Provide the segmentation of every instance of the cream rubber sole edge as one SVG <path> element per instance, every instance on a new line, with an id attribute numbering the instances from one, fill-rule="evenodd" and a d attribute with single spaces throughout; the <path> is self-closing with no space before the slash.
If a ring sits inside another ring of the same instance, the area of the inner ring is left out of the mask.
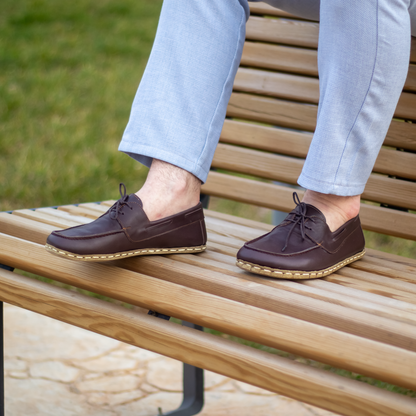
<path id="1" fill-rule="evenodd" d="M 142 249 L 128 251 L 109 254 L 94 254 L 82 255 L 59 249 L 46 243 L 45 249 L 49 252 L 55 255 L 78 261 L 90 261 L 94 262 L 118 260 L 119 259 L 142 255 L 150 255 L 173 254 L 187 254 L 205 251 L 206 247 L 205 245 L 190 247 L 164 248 Z"/>
<path id="2" fill-rule="evenodd" d="M 242 269 L 253 273 L 274 278 L 299 280 L 302 279 L 311 279 L 324 277 L 338 270 L 346 265 L 358 260 L 364 256 L 365 250 L 362 251 L 328 268 L 317 271 L 303 271 L 283 270 L 259 265 L 237 259 L 236 265 Z"/>

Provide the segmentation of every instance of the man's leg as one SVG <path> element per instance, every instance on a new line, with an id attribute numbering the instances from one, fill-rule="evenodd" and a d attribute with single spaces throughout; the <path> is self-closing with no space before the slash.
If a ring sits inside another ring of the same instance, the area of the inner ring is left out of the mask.
<path id="1" fill-rule="evenodd" d="M 241 57 L 245 36 L 245 25 L 249 12 L 247 0 L 215 0 L 205 1 L 187 0 L 181 1 L 165 0 L 152 52 L 133 105 L 131 116 L 119 149 L 150 167 L 148 177 L 143 187 L 135 194 L 127 195 L 120 189 L 122 197 L 104 216 L 90 224 L 52 233 L 49 237 L 46 248 L 52 253 L 83 261 L 100 261 L 142 254 L 164 254 L 172 252 L 196 252 L 205 249 L 206 236 L 202 208 L 198 203 L 201 183 L 206 180 L 225 117 L 227 105 L 232 91 L 233 82 Z M 169 222 L 162 220 L 170 216 Z"/>
<path id="2" fill-rule="evenodd" d="M 297 200 L 297 207 L 280 226 L 271 233 L 247 243 L 238 254 L 239 266 L 256 273 L 277 277 L 300 279 L 319 277 L 329 274 L 346 264 L 361 257 L 364 252 L 364 242 L 358 217 L 360 198 L 388 129 L 406 78 L 409 62 L 411 25 L 410 11 L 414 19 L 414 1 L 404 0 L 320 0 L 320 29 L 318 53 L 318 61 L 320 80 L 320 99 L 316 131 L 302 173 L 298 181 L 300 185 L 307 189 L 302 203 Z M 275 4 L 280 1 L 269 1 Z"/>
<path id="3" fill-rule="evenodd" d="M 245 34 L 245 23 L 249 13 L 247 1 L 182 1 L 166 0 L 163 6 L 158 29 L 152 52 L 133 104 L 131 116 L 119 148 L 137 160 L 150 167 L 149 176 L 144 186 L 137 194 L 143 202 L 145 211 L 151 220 L 170 215 L 195 205 L 199 199 L 200 184 L 206 180 L 221 131 L 234 79 L 241 57 Z"/>
<path id="4" fill-rule="evenodd" d="M 346 221 L 358 214 L 360 198 L 388 129 L 405 81 L 409 65 L 410 33 L 416 34 L 416 2 L 405 0 L 381 0 L 341 2 L 322 0 L 318 57 L 321 94 L 316 131 L 299 183 L 308 189 L 303 201 L 316 206 L 326 215 L 329 226 L 334 231 Z"/>

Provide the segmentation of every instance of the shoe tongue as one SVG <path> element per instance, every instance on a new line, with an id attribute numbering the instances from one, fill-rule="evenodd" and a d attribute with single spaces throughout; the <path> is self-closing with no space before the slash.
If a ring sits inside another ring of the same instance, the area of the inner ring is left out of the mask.
<path id="1" fill-rule="evenodd" d="M 308 216 L 312 216 L 321 219 L 326 225 L 326 218 L 325 216 L 319 209 L 312 205 L 308 204 L 305 203 L 306 209 L 305 215 Z M 300 214 L 302 210 L 302 208 L 299 204 L 295 209 L 296 214 Z"/>
<path id="2" fill-rule="evenodd" d="M 143 204 L 140 198 L 134 193 L 129 195 L 129 199 L 131 198 L 136 202 L 138 202 L 141 208 L 143 208 Z"/>
<path id="3" fill-rule="evenodd" d="M 319 209 L 312 205 L 308 204 L 306 204 L 307 208 L 306 215 L 311 216 L 319 217 L 321 219 L 325 222 L 326 222 L 326 218 L 325 216 Z"/>

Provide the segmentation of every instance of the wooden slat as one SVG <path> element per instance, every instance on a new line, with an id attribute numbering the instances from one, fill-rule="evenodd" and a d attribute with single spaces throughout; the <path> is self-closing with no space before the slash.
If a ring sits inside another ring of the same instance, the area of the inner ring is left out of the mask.
<path id="1" fill-rule="evenodd" d="M 221 250 L 227 254 L 231 252 L 235 255 L 237 252 L 241 247 L 241 241 L 237 241 L 236 239 L 224 236 L 219 235 L 215 233 L 212 233 L 208 232 L 208 240 L 217 244 L 221 245 Z"/>
<path id="2" fill-rule="evenodd" d="M 416 240 L 416 232 L 415 215 L 410 213 L 393 210 L 375 206 L 361 204 L 360 217 L 364 229 L 375 232 L 382 233 L 398 237 L 405 238 L 412 240 Z"/>
<path id="3" fill-rule="evenodd" d="M 211 195 L 243 202 L 278 210 L 288 212 L 293 209 L 292 190 L 284 187 L 272 184 L 255 181 L 223 174 L 216 172 L 211 172 L 206 183 L 202 186 L 202 192 Z M 368 230 L 405 238 L 412 240 L 416 240 L 416 223 L 414 214 L 362 204 L 360 216 L 363 228 Z M 302 197 L 303 193 L 299 191 L 298 194 Z"/>
<path id="4" fill-rule="evenodd" d="M 298 46 L 316 49 L 318 44 L 319 25 L 318 23 L 306 22 L 284 19 L 267 19 L 253 16 L 249 18 L 246 27 L 246 39 L 251 40 L 263 41 L 277 43 L 281 44 Z"/>
<path id="5" fill-rule="evenodd" d="M 403 258 L 403 263 L 393 262 L 386 259 L 372 257 L 367 253 L 366 257 L 363 261 L 358 264 L 351 265 L 352 269 L 374 273 L 376 273 L 378 277 L 382 276 L 386 276 L 390 282 L 399 281 L 409 282 L 415 284 L 416 282 L 416 267 L 412 267 L 404 262 L 407 258 Z"/>
<path id="6" fill-rule="evenodd" d="M 220 143 L 217 147 L 212 164 L 213 168 L 224 169 L 249 175 L 258 176 L 263 178 L 295 184 L 304 164 L 304 160 L 255 150 L 232 146 Z"/>
<path id="7" fill-rule="evenodd" d="M 299 132 L 278 128 L 274 128 L 230 120 L 225 120 L 220 139 L 221 142 L 239 145 L 296 157 L 300 157 L 305 158 L 312 140 L 312 134 Z M 396 176 L 403 178 L 416 179 L 416 155 L 408 152 L 399 152 L 393 149 L 382 148 L 376 161 L 373 171 Z"/>
<path id="8" fill-rule="evenodd" d="M 273 16 L 283 17 L 297 19 L 302 19 L 298 17 L 291 14 L 270 6 L 266 4 L 258 4 L 250 3 L 250 10 L 252 10 L 254 15 L 255 14 Z M 416 37 L 411 37 L 411 43 L 410 62 L 416 65 Z M 254 20 L 254 16 L 250 18 Z"/>
<path id="9" fill-rule="evenodd" d="M 247 92 L 280 98 L 314 104 L 318 104 L 319 100 L 319 83 L 317 79 L 297 75 L 277 73 L 268 71 L 264 71 L 257 69 L 239 68 L 234 85 L 234 91 Z M 395 117 L 411 120 L 416 120 L 416 94 L 403 92 L 400 98 L 395 111 Z"/>
<path id="10" fill-rule="evenodd" d="M 241 65 L 245 66 L 272 69 L 286 72 L 297 73 L 307 75 L 318 76 L 317 57 L 317 50 L 303 49 L 293 47 L 246 41 L 244 45 L 242 57 L 241 61 Z"/>
<path id="11" fill-rule="evenodd" d="M 361 291 L 378 294 L 384 297 L 388 297 L 399 300 L 403 302 L 410 303 L 416 305 L 416 297 L 413 293 L 409 293 L 402 290 L 398 290 L 391 287 L 383 287 L 377 283 L 373 283 L 367 280 L 361 279 L 356 279 L 351 277 L 349 271 L 343 272 L 336 275 L 330 275 L 327 281 L 335 283 L 339 285 L 355 288 Z M 347 277 L 343 276 L 347 275 Z"/>
<path id="12" fill-rule="evenodd" d="M 243 273 L 236 268 L 235 259 L 228 256 L 207 251 L 207 255 L 197 256 L 176 256 L 175 261 L 169 262 L 159 257 L 147 257 L 144 262 L 134 259 L 124 262 L 120 266 L 129 270 L 152 275 L 158 278 L 209 292 L 228 299 L 234 300 L 313 323 L 317 323 L 328 327 L 411 350 L 416 350 L 415 337 L 416 312 L 412 314 L 407 310 L 394 310 L 385 304 L 384 318 L 373 312 L 368 313 L 374 306 L 370 301 L 365 312 L 349 307 L 349 300 L 344 298 L 343 305 L 332 302 L 329 294 L 318 299 L 311 298 L 307 292 L 300 290 L 288 291 L 284 281 L 271 279 L 259 281 L 258 277 Z M 292 287 L 301 287 L 298 283 L 290 282 Z M 167 272 L 170 265 L 174 274 Z M 201 273 L 201 267 L 207 270 Z M 229 258 L 228 263 L 224 258 Z M 218 256 L 222 257 L 218 262 Z"/>
<path id="13" fill-rule="evenodd" d="M 416 65 L 411 64 L 409 67 L 409 70 L 407 78 L 405 83 L 404 90 L 407 91 L 416 92 Z"/>
<path id="14" fill-rule="evenodd" d="M 308 299 L 292 299 L 290 295 L 284 294 L 278 298 L 269 298 L 267 302 L 260 291 L 254 300 L 268 309 L 302 319 L 306 318 L 311 322 L 324 322 L 331 327 L 346 330 L 353 333 L 379 340 L 391 341 L 391 330 L 389 330 L 385 339 L 383 333 L 374 333 L 380 330 L 391 328 L 392 324 L 383 324 L 378 318 L 373 316 L 367 319 L 367 326 L 363 326 L 365 319 L 356 315 L 343 311 L 338 311 L 332 307 L 327 308 L 328 304 L 324 303 L 324 308 L 313 306 Z M 199 286 L 198 274 L 197 270 L 188 270 L 173 265 L 159 257 L 148 257 L 137 260 L 132 259 L 129 267 L 137 270 L 152 275 L 167 278 L 171 281 L 199 289 L 203 287 L 208 289 L 202 279 L 202 286 Z M 209 293 L 216 294 L 223 294 L 230 293 L 233 300 L 244 300 L 240 297 L 241 287 L 241 281 L 232 281 L 227 286 L 227 280 L 221 275 L 217 280 L 218 287 L 215 292 L 213 288 L 215 280 L 211 272 L 206 278 L 211 284 Z M 217 254 L 208 252 L 198 256 L 173 256 L 174 260 L 205 267 L 200 261 L 205 257 L 218 259 Z M 235 258 L 227 257 L 226 264 L 232 264 L 231 272 L 226 272 L 233 276 L 243 276 L 247 281 L 258 282 L 258 278 L 243 273 L 234 266 Z M 403 337 L 404 328 L 393 325 L 397 332 L 394 338 L 395 345 L 404 347 L 409 345 Z M 387 317 L 400 320 L 405 322 L 409 322 L 408 318 L 403 317 L 403 311 L 399 317 L 391 314 L 388 307 L 383 304 L 382 310 L 377 313 Z M 255 238 L 264 231 L 252 233 L 256 229 L 240 224 L 238 232 L 250 232 L 245 238 Z M 225 221 L 207 217 L 208 229 L 213 219 L 227 231 L 232 230 L 236 226 L 228 225 Z M 287 283 L 274 280 L 269 282 L 264 278 L 260 282 L 270 284 L 274 287 L 281 287 Z M 329 298 L 321 294 L 319 299 L 335 303 L 333 294 Z M 375 306 L 370 302 L 366 302 L 364 310 L 369 311 Z M 255 291 L 250 283 L 246 290 L 255 295 Z M 345 306 L 349 305 L 349 299 L 344 299 L 340 304 Z M 216 268 L 223 273 L 225 270 L 217 264 Z M 257 305 L 251 297 L 249 303 L 255 306 Z M 14 232 L 19 233 L 17 224 Z M 237 244 L 238 248 L 242 245 L 241 240 Z M 32 237 L 32 233 L 28 233 L 27 237 Z M 321 315 L 326 308 L 325 316 Z M 416 319 L 416 314 L 412 322 L 414 323 Z M 211 266 L 209 270 L 216 270 Z M 293 293 L 302 293 L 297 290 Z M 46 238 L 46 232 L 42 241 Z M 362 308 L 362 301 L 359 307 Z"/>
<path id="15" fill-rule="evenodd" d="M 416 94 L 412 93 L 403 92 L 399 100 L 394 116 L 397 118 L 401 118 L 416 121 Z"/>
<path id="16" fill-rule="evenodd" d="M 259 236 L 259 231 L 245 226 L 233 223 L 233 224 L 224 223 L 226 222 L 210 217 L 206 217 L 205 220 L 206 226 L 208 231 L 213 232 L 219 235 L 231 236 L 232 237 L 243 241 L 244 242 L 255 238 Z"/>
<path id="17" fill-rule="evenodd" d="M 413 321 L 416 309 L 414 304 L 410 304 L 406 302 L 381 295 L 364 291 L 357 288 L 345 286 L 328 281 L 325 279 L 316 279 L 301 282 L 301 286 L 306 286 L 311 289 L 319 290 L 327 296 L 331 295 L 335 298 L 340 297 L 348 300 L 348 302 L 360 302 L 362 306 L 370 305 L 373 314 L 375 314 L 377 310 L 374 306 L 379 304 L 379 312 L 380 316 L 395 315 L 394 310 L 396 313 L 396 320 L 400 316 L 406 319 L 414 325 Z M 385 310 L 388 310 L 387 315 L 385 315 Z"/>
<path id="18" fill-rule="evenodd" d="M 82 216 L 93 219 L 97 218 L 97 210 L 95 209 L 91 209 L 91 207 L 81 206 L 80 205 L 77 211 L 77 215 Z M 64 206 L 59 206 L 58 209 L 67 212 L 71 212 L 74 206 L 75 205 L 62 205 Z"/>
<path id="19" fill-rule="evenodd" d="M 415 210 L 416 206 L 416 182 L 411 182 L 403 180 L 394 179 L 384 176 L 373 174 L 371 174 L 361 197 L 365 200 L 399 206 L 410 209 Z M 389 215 L 395 215 L 395 210 L 389 212 Z M 416 216 L 413 217 L 416 221 Z"/>
<path id="20" fill-rule="evenodd" d="M 284 127 L 288 127 L 306 131 L 314 131 L 316 123 L 317 111 L 317 106 L 310 104 L 304 104 L 292 102 L 266 97 L 255 96 L 250 94 L 233 92 L 230 99 L 227 109 L 227 116 L 267 123 Z"/>
<path id="21" fill-rule="evenodd" d="M 303 166 L 303 160 L 239 147 L 232 146 L 224 144 L 218 144 L 212 164 L 214 168 L 224 169 L 240 173 L 256 176 L 263 178 L 287 183 L 296 184 Z M 394 179 L 379 175 L 372 174 L 369 179 L 362 195 L 362 199 L 394 205 L 416 210 L 416 182 L 412 182 Z"/>
<path id="22" fill-rule="evenodd" d="M 416 154 L 408 152 L 401 152 L 393 149 L 381 148 L 375 164 L 373 170 L 375 172 L 396 176 L 402 178 L 406 178 L 416 180 Z"/>
<path id="23" fill-rule="evenodd" d="M 231 96 L 227 110 L 227 116 L 232 117 L 267 123 L 284 127 L 288 127 L 306 131 L 314 131 L 316 124 L 317 110 L 317 106 L 312 104 L 304 104 L 272 98 L 252 95 L 245 93 L 233 92 Z M 397 134 L 401 135 L 406 131 L 415 129 L 414 125 L 409 129 L 405 127 L 407 123 L 394 123 L 394 129 Z M 413 117 L 416 110 L 410 109 L 410 114 L 402 114 L 402 116 Z M 410 136 L 407 140 L 414 147 L 414 136 Z M 398 111 L 405 111 L 402 106 Z M 414 98 L 410 99 L 413 103 Z M 414 96 L 414 94 L 407 94 Z"/>
<path id="24" fill-rule="evenodd" d="M 56 226 L 42 223 L 7 213 L 0 213 L 0 233 L 11 235 L 16 237 L 26 239 L 30 236 L 29 240 L 41 244 L 45 244 L 47 236 L 53 231 L 56 230 Z"/>
<path id="25" fill-rule="evenodd" d="M 303 49 L 292 47 L 255 42 L 245 41 L 244 48 L 240 65 L 249 67 L 269 69 L 296 74 L 307 75 L 318 77 L 317 55 L 317 51 L 308 49 Z M 416 65 L 412 64 L 409 67 L 409 72 L 404 87 L 404 91 L 409 92 L 416 92 Z"/>
<path id="26" fill-rule="evenodd" d="M 274 127 L 270 127 L 233 120 L 226 119 L 221 133 L 220 142 L 238 145 L 292 156 L 305 158 L 312 140 L 313 134 Z"/>
<path id="27" fill-rule="evenodd" d="M 247 68 L 239 68 L 234 83 L 234 91 L 247 92 L 264 95 L 273 96 L 279 98 L 315 104 L 319 103 L 319 84 L 318 79 L 289 74 L 286 74 Z"/>
<path id="28" fill-rule="evenodd" d="M 252 282 L 245 290 L 252 291 L 254 283 L 258 283 L 255 287 L 258 292 L 254 300 L 250 297 L 248 303 L 259 301 L 263 308 L 311 322 L 323 324 L 329 327 L 383 342 L 409 349 L 414 349 L 414 328 L 416 324 L 416 306 L 377 294 L 362 292 L 355 290 L 360 296 L 352 296 L 309 287 L 297 282 L 275 279 L 263 280 L 259 282 L 258 278 L 248 274 L 243 275 L 236 270 L 235 257 L 209 250 L 201 255 L 195 256 L 177 256 L 176 261 L 204 268 L 227 275 L 221 282 L 211 281 L 207 284 L 194 280 L 189 276 L 186 286 L 190 284 L 195 288 L 202 287 L 210 287 L 210 293 L 216 294 L 237 300 L 242 300 L 240 292 L 241 285 L 240 280 L 235 281 L 227 276 L 239 277 Z M 133 266 L 127 268 L 136 267 L 136 271 L 149 270 L 151 266 L 160 269 L 162 261 L 148 258 L 147 262 L 138 262 Z M 264 288 L 258 289 L 259 283 L 270 287 L 266 290 L 269 295 L 264 298 Z M 399 327 L 395 326 L 397 322 L 411 324 Z M 409 347 L 409 340 L 403 337 L 407 333 L 411 340 Z M 348 267 L 342 270 L 354 271 Z M 395 330 L 395 336 L 390 332 Z"/>
<path id="29" fill-rule="evenodd" d="M 47 214 L 49 216 L 67 219 L 71 221 L 75 221 L 79 224 L 83 224 L 91 222 L 91 220 L 87 218 L 80 216 L 74 216 L 67 213 L 61 210 L 59 210 L 55 208 L 38 208 L 35 210 L 38 214 L 39 213 Z"/>
<path id="30" fill-rule="evenodd" d="M 365 271 L 355 268 L 344 268 L 338 272 L 339 275 L 353 278 L 358 280 L 375 284 L 382 290 L 385 288 L 391 288 L 410 296 L 407 302 L 416 304 L 416 281 L 416 273 L 407 273 L 408 278 L 406 279 L 395 279 L 390 276 L 386 277 L 377 273 L 376 268 Z M 405 276 L 406 273 L 402 272 Z"/>
<path id="31" fill-rule="evenodd" d="M 409 258 L 401 256 L 396 254 L 378 251 L 378 250 L 369 249 L 371 252 L 371 256 L 376 258 L 380 260 L 387 260 L 392 262 L 394 266 L 393 267 L 398 263 L 405 266 L 410 267 L 412 271 L 416 271 L 412 268 L 416 268 L 416 258 Z"/>
<path id="32" fill-rule="evenodd" d="M 384 144 L 390 146 L 416 151 L 416 123 L 406 123 L 401 121 L 393 120 L 388 131 Z"/>
<path id="33" fill-rule="evenodd" d="M 297 363 L 284 358 L 247 347 L 203 332 L 197 331 L 142 314 L 135 313 L 122 307 L 58 288 L 4 271 L 0 271 L 0 281 L 3 289 L 0 296 L 4 301 L 91 331 L 186 362 L 192 365 L 212 371 L 312 404 L 340 414 L 353 416 L 360 415 L 366 416 L 415 415 L 414 400 L 396 394 Z"/>
<path id="34" fill-rule="evenodd" d="M 215 211 L 209 209 L 205 209 L 204 212 L 206 217 L 210 217 L 222 220 L 227 223 L 235 223 L 247 226 L 252 228 L 256 230 L 269 231 L 275 226 L 252 220 L 240 217 L 236 217 L 236 216 Z"/>
<path id="35" fill-rule="evenodd" d="M 100 216 L 104 213 L 108 211 L 108 207 L 105 206 L 101 204 L 95 203 L 84 203 L 77 205 L 82 208 L 85 208 L 95 213 Z"/>
<path id="36" fill-rule="evenodd" d="M 62 223 L 64 228 L 79 225 L 75 221 L 64 218 L 55 218 L 48 213 L 40 212 L 35 211 L 26 209 L 18 210 L 13 211 L 13 215 L 15 215 L 30 219 L 55 226 L 56 227 L 60 227 Z"/>
<path id="37" fill-rule="evenodd" d="M 289 18 L 297 19 L 301 19 L 299 17 L 289 13 L 277 8 L 261 2 L 259 3 L 255 3 L 251 2 L 250 4 L 249 2 L 250 9 L 250 13 L 254 15 L 258 14 L 259 15 L 273 16 Z"/>
<path id="38" fill-rule="evenodd" d="M 410 388 L 416 388 L 416 353 L 382 343 L 366 339 L 241 303 L 233 301 L 144 275 L 108 265 L 76 262 L 50 255 L 40 246 L 2 234 L 0 242 L 0 262 L 6 264 L 107 296 L 173 316 L 249 340 L 311 358 L 326 363 L 360 373 L 395 384 Z"/>

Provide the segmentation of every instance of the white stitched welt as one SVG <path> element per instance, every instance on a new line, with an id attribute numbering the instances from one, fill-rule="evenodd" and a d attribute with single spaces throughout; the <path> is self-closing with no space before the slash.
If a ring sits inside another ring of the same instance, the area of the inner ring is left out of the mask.
<path id="1" fill-rule="evenodd" d="M 207 246 L 200 246 L 192 248 L 186 248 L 164 249 L 145 249 L 132 252 L 128 252 L 115 254 L 103 255 L 98 256 L 96 255 L 84 255 L 86 256 L 79 255 L 75 255 L 65 251 L 59 250 L 52 246 L 46 243 L 45 247 L 47 250 L 52 251 L 60 255 L 65 256 L 72 258 L 88 260 L 97 259 L 109 259 L 121 257 L 125 257 L 137 255 L 147 253 L 157 253 L 161 252 L 166 253 L 200 252 L 205 250 Z"/>
<path id="2" fill-rule="evenodd" d="M 304 273 L 297 271 L 292 272 L 288 271 L 271 270 L 267 268 L 264 268 L 258 265 L 251 264 L 240 260 L 237 261 L 237 265 L 240 267 L 255 273 L 267 275 L 271 273 L 285 277 L 308 276 L 308 277 L 317 276 L 315 277 L 325 276 L 329 274 L 358 259 L 364 256 L 366 250 L 337 264 L 329 268 L 323 270 L 319 272 L 304 272 Z"/>

